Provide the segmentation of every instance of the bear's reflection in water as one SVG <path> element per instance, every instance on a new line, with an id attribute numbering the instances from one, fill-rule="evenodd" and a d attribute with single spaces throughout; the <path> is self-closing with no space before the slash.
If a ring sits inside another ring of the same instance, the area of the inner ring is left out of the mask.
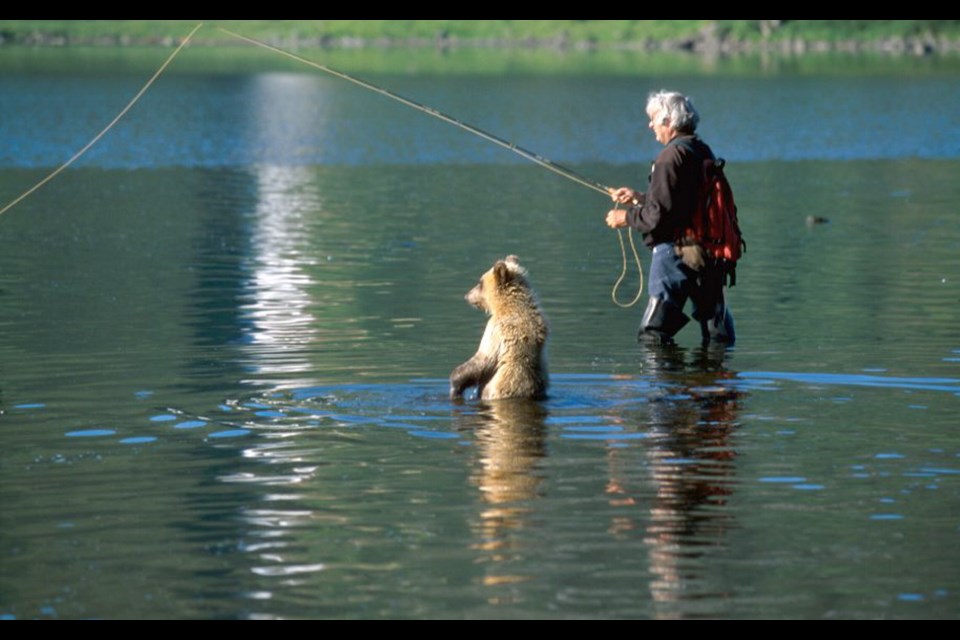
<path id="1" fill-rule="evenodd" d="M 521 559 L 529 547 L 530 520 L 535 511 L 535 502 L 542 497 L 544 478 L 542 464 L 546 457 L 547 408 L 541 402 L 520 398 L 484 402 L 478 405 L 460 407 L 456 420 L 458 429 L 471 432 L 477 452 L 470 477 L 471 483 L 477 487 L 480 504 L 473 524 L 474 540 L 471 546 L 482 554 L 477 560 L 485 565 L 482 581 L 487 586 L 528 580 L 529 576 L 518 574 L 515 561 Z"/>

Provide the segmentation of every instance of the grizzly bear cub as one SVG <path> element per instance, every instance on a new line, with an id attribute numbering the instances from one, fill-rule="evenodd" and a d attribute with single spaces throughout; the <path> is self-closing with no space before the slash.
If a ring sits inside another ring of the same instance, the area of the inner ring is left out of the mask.
<path id="1" fill-rule="evenodd" d="M 478 284 L 466 294 L 465 299 L 474 306 L 486 312 L 490 317 L 476 354 L 470 359 L 453 370 L 450 377 L 450 398 L 460 398 L 467 387 L 476 386 L 478 397 L 484 400 L 511 398 L 545 399 L 548 385 L 545 351 L 548 327 L 527 277 L 516 256 L 512 255 L 498 261 L 482 276 Z"/>

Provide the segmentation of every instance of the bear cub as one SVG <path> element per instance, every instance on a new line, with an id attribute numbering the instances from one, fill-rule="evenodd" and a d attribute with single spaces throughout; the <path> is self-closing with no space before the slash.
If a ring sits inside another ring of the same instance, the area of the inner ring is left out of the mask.
<path id="1" fill-rule="evenodd" d="M 468 387 L 476 386 L 478 397 L 484 400 L 515 398 L 545 399 L 548 383 L 545 349 L 548 332 L 547 323 L 527 278 L 527 273 L 515 255 L 496 262 L 480 279 L 479 283 L 466 294 L 466 301 L 487 313 L 489 318 L 477 352 L 473 357 L 453 370 L 450 377 L 450 398 L 460 398 Z"/>

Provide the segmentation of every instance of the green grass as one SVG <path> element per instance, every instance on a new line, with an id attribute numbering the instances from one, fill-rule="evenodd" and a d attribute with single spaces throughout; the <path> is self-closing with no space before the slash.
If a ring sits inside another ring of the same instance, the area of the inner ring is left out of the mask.
<path id="1" fill-rule="evenodd" d="M 211 21 L 196 35 L 197 41 L 213 44 L 230 43 L 233 38 L 211 27 L 220 25 L 258 39 L 285 40 L 295 39 L 308 40 L 351 38 L 364 41 L 402 41 L 453 38 L 463 41 L 491 41 L 523 43 L 592 43 L 599 46 L 634 45 L 647 41 L 690 40 L 710 27 L 716 35 L 756 43 L 764 38 L 761 21 L 727 20 L 714 21 L 700 20 L 378 20 L 230 21 Z M 168 20 L 147 21 L 63 20 L 0 20 L 0 33 L 6 42 L 29 42 L 33 34 L 63 39 L 69 42 L 121 42 L 166 44 L 165 40 L 185 36 L 198 21 Z M 960 38 L 960 20 L 799 20 L 795 21 L 769 21 L 766 37 L 771 41 L 800 38 L 811 41 L 871 41 L 888 38 L 933 36 L 955 40 Z"/>

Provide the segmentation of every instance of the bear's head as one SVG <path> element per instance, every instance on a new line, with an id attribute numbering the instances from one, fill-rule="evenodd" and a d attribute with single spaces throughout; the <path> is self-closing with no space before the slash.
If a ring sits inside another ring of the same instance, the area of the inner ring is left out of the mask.
<path id="1" fill-rule="evenodd" d="M 506 295 L 519 290 L 529 290 L 529 285 L 526 278 L 527 272 L 520 264 L 516 255 L 510 255 L 494 264 L 492 268 L 482 275 L 478 284 L 469 291 L 465 297 L 468 303 L 488 313 L 493 313 L 499 306 L 499 302 Z"/>

